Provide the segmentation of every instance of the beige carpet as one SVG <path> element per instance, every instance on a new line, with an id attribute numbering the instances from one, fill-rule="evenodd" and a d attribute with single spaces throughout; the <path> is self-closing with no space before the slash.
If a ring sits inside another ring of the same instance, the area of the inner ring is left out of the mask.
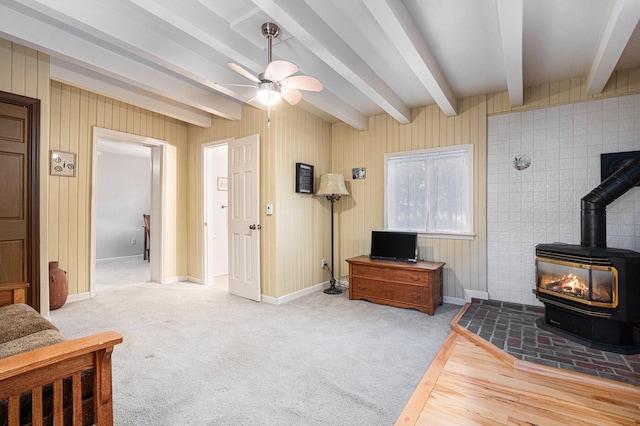
<path id="1" fill-rule="evenodd" d="M 125 342 L 115 348 L 113 359 L 114 414 L 117 425 L 389 425 L 393 424 L 449 332 L 449 323 L 460 307 L 452 305 L 439 306 L 434 317 L 417 311 L 377 305 L 364 301 L 349 301 L 347 294 L 332 296 L 318 292 L 282 305 L 258 303 L 230 295 L 226 291 L 189 283 L 167 285 L 140 283 L 123 286 L 104 285 L 93 299 L 70 303 L 51 313 L 52 321 L 66 337 L 71 338 L 113 329 L 123 335 Z"/>
<path id="2" fill-rule="evenodd" d="M 146 282 L 150 281 L 150 265 L 148 261 L 144 260 L 142 255 L 123 258 L 100 260 L 96 261 L 96 278 L 95 276 L 96 290 L 104 286 L 120 286 L 129 284 Z"/>

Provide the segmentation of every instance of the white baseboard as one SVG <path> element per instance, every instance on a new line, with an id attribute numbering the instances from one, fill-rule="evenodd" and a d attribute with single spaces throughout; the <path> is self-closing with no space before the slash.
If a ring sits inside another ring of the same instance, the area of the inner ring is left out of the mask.
<path id="1" fill-rule="evenodd" d="M 263 295 L 261 297 L 261 301 L 268 304 L 272 304 L 277 305 L 292 301 L 303 296 L 319 291 L 323 290 L 328 283 L 329 282 L 324 282 L 286 295 L 279 297 L 274 297 Z"/>
<path id="2" fill-rule="evenodd" d="M 449 304 L 459 305 L 463 305 L 465 304 L 465 300 L 461 298 L 457 298 L 448 296 L 443 296 L 443 302 Z"/>
<path id="3" fill-rule="evenodd" d="M 484 300 L 488 300 L 489 296 L 488 292 L 482 291 L 478 291 L 466 289 L 464 290 L 465 294 L 465 299 L 464 299 L 466 303 L 470 303 L 472 298 L 474 298 Z"/>
<path id="4" fill-rule="evenodd" d="M 176 276 L 174 277 L 170 277 L 166 278 L 163 284 L 170 284 L 182 282 L 187 282 L 191 279 L 190 278 L 189 276 Z"/>
<path id="5" fill-rule="evenodd" d="M 73 294 L 68 296 L 66 302 L 67 303 L 71 303 L 79 301 L 86 300 L 91 298 L 91 296 L 90 292 L 83 292 L 85 293 Z"/>
<path id="6" fill-rule="evenodd" d="M 144 256 L 141 254 L 139 255 L 134 255 L 118 257 L 108 258 L 96 259 L 96 263 L 100 263 L 118 260 L 123 260 L 137 258 L 141 258 Z"/>
<path id="7" fill-rule="evenodd" d="M 186 276 L 186 279 L 180 280 L 198 284 L 203 284 L 202 279 L 191 276 Z"/>

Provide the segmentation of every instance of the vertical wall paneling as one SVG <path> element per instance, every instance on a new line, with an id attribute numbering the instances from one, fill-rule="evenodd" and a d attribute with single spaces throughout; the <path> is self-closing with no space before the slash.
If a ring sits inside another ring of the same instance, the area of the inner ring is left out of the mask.
<path id="1" fill-rule="evenodd" d="M 3 58 L 0 62 L 0 90 L 7 92 L 11 92 L 12 85 L 11 81 L 12 73 L 12 63 L 13 45 L 10 41 L 0 38 L 0 58 Z"/>
<path id="2" fill-rule="evenodd" d="M 48 248 L 50 260 L 58 260 L 62 268 L 67 271 L 70 294 L 89 293 L 91 223 L 90 218 L 93 126 L 151 137 L 157 134 L 166 135 L 170 156 L 186 154 L 187 136 L 187 124 L 136 107 L 58 82 L 51 81 L 51 124 L 50 129 L 51 149 L 74 152 L 77 158 L 76 177 L 49 177 L 49 188 L 48 195 L 49 207 Z M 186 221 L 186 195 L 175 200 L 167 200 L 167 219 L 171 224 L 165 247 L 165 275 L 171 280 L 185 276 L 187 271 L 187 243 L 184 225 Z M 171 171 L 170 178 L 182 185 L 176 192 L 186 194 L 186 180 L 178 180 L 177 176 L 186 174 L 187 162 L 178 160 L 176 170 Z M 152 125 L 148 125 L 147 117 L 154 114 Z"/>
<path id="3" fill-rule="evenodd" d="M 461 111 L 456 117 L 445 117 L 435 105 L 413 109 L 411 124 L 400 124 L 386 115 L 369 118 L 369 131 L 357 131 L 342 123 L 330 125 L 306 112 L 284 104 L 272 113 L 272 127 L 266 128 L 266 111 L 244 106 L 242 121 L 215 119 L 211 129 L 202 129 L 102 96 L 50 81 L 48 56 L 0 38 L 0 90 L 40 98 L 42 108 L 41 177 L 41 282 L 47 282 L 46 267 L 49 260 L 65 260 L 70 278 L 70 292 L 88 292 L 88 264 L 90 173 L 92 162 L 89 143 L 92 126 L 130 132 L 168 141 L 175 149 L 177 168 L 173 177 L 178 185 L 173 236 L 176 253 L 170 263 L 177 276 L 190 275 L 199 278 L 201 269 L 201 217 L 199 144 L 213 140 L 259 133 L 261 137 L 261 183 L 262 239 L 263 294 L 278 297 L 326 280 L 327 276 L 318 266 L 320 257 L 330 257 L 330 207 L 318 197 L 303 197 L 293 191 L 294 164 L 299 161 L 315 164 L 316 182 L 322 172 L 344 173 L 351 195 L 336 203 L 336 276 L 345 276 L 347 269 L 343 259 L 368 252 L 371 230 L 383 228 L 383 153 L 456 144 L 474 143 L 475 240 L 471 241 L 420 239 L 420 252 L 423 257 L 447 262 L 445 277 L 447 297 L 464 297 L 463 289 L 487 291 L 487 265 L 492 255 L 491 247 L 487 247 L 487 179 L 487 116 L 640 93 L 640 68 L 615 72 L 600 95 L 586 95 L 585 78 L 575 78 L 524 89 L 524 106 L 511 109 L 507 91 L 459 100 Z M 77 151 L 78 169 L 76 178 L 53 178 L 48 175 L 49 149 Z M 356 182 L 350 179 L 352 167 L 367 167 L 367 178 Z M 266 218 L 263 206 L 268 201 L 274 203 L 274 215 Z M 48 305 L 48 292 L 42 291 L 42 306 Z M 308 213 L 313 220 L 296 216 L 298 211 Z M 317 241 L 306 245 L 298 241 Z"/>
<path id="4" fill-rule="evenodd" d="M 384 228 L 384 153 L 469 143 L 476 145 L 484 143 L 486 131 L 481 121 L 487 117 L 483 98 L 472 101 L 464 100 L 461 114 L 455 117 L 447 117 L 435 106 L 413 109 L 412 122 L 408 124 L 400 124 L 388 115 L 372 117 L 368 131 L 358 131 L 342 123 L 333 124 L 332 131 L 333 171 L 350 176 L 352 167 L 367 167 L 367 178 L 351 182 L 352 194 L 348 203 L 343 204 L 339 219 L 347 225 L 342 227 L 340 235 L 341 245 L 340 257 L 336 261 L 336 273 L 340 276 L 347 274 L 346 258 L 368 253 L 370 244 L 370 234 L 372 230 Z M 477 261 L 470 263 L 469 258 L 480 259 L 482 246 L 477 241 L 484 241 L 484 225 L 476 223 L 476 241 L 420 238 L 419 256 L 424 259 L 445 261 L 445 295 L 453 297 L 464 298 L 464 288 L 486 288 L 486 278 L 481 276 L 482 271 Z M 475 175 L 485 172 L 483 161 L 474 155 Z M 481 214 L 477 210 L 482 203 L 476 202 L 474 217 L 480 218 Z M 476 189 L 475 200 L 485 196 Z M 342 153 L 341 158 L 334 156 L 338 152 Z M 476 148 L 476 155 L 481 148 Z"/>
<path id="5" fill-rule="evenodd" d="M 330 124 L 297 107 L 281 103 L 275 111 L 271 110 L 271 128 L 267 127 L 267 112 L 248 106 L 243 107 L 241 121 L 231 121 L 214 117 L 212 126 L 206 130 L 190 125 L 188 135 L 189 143 L 188 156 L 194 167 L 189 167 L 187 202 L 189 206 L 189 275 L 201 279 L 202 263 L 202 237 L 201 162 L 201 144 L 231 137 L 237 138 L 259 133 L 261 137 L 261 243 L 262 295 L 274 297 L 283 296 L 328 280 L 328 276 L 320 268 L 320 259 L 329 257 L 329 208 L 325 199 L 308 194 L 295 194 L 295 162 L 313 164 L 317 183 L 321 174 L 331 172 Z M 274 215 L 265 216 L 265 203 L 273 203 Z"/>
<path id="6" fill-rule="evenodd" d="M 455 117 L 445 117 L 436 106 L 428 106 L 412 110 L 412 121 L 408 124 L 400 125 L 387 115 L 371 117 L 368 131 L 357 131 L 342 123 L 332 125 L 333 172 L 349 173 L 351 167 L 366 167 L 375 172 L 375 164 L 383 164 L 383 153 L 470 143 L 474 145 L 474 225 L 476 236 L 473 241 L 420 238 L 420 257 L 447 262 L 445 269 L 445 295 L 458 298 L 464 297 L 464 289 L 487 291 L 487 266 L 497 254 L 493 243 L 487 247 L 487 186 L 492 184 L 491 176 L 487 177 L 487 117 L 514 111 L 531 111 L 550 106 L 568 104 L 640 92 L 640 68 L 615 72 L 602 94 L 586 95 L 585 78 L 574 78 L 524 89 L 524 105 L 517 108 L 511 108 L 507 91 L 459 100 L 461 112 Z M 377 197 L 384 189 L 383 178 L 370 180 L 369 171 L 367 178 L 357 183 L 347 209 L 341 213 L 341 220 L 348 224 L 341 231 L 339 274 L 344 274 L 347 268 L 344 258 L 367 253 L 371 229 L 382 229 L 384 217 L 383 208 Z"/>

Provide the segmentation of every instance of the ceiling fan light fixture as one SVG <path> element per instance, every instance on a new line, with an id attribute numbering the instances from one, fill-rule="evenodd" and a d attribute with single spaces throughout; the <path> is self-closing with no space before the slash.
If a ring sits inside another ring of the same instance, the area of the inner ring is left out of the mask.
<path id="1" fill-rule="evenodd" d="M 318 92 L 323 90 L 322 83 L 314 77 L 305 75 L 295 75 L 299 70 L 298 66 L 290 62 L 283 60 L 273 60 L 272 55 L 272 48 L 273 40 L 279 35 L 280 29 L 275 23 L 268 22 L 262 25 L 262 34 L 268 41 L 268 57 L 267 66 L 264 72 L 259 74 L 257 77 L 239 65 L 230 62 L 226 64 L 234 71 L 246 78 L 257 84 L 257 95 L 250 100 L 256 100 L 268 107 L 278 104 L 282 98 L 291 105 L 296 105 L 302 100 L 302 91 L 307 91 Z"/>
<path id="2" fill-rule="evenodd" d="M 277 104 L 282 98 L 280 91 L 280 87 L 277 83 L 266 81 L 268 82 L 264 82 L 259 83 L 258 91 L 257 95 L 257 99 L 262 103 L 269 106 Z"/>

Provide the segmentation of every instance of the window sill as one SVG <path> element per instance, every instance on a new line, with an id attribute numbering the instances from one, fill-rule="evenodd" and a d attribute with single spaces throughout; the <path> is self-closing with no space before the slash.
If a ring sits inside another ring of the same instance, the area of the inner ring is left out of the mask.
<path id="1" fill-rule="evenodd" d="M 427 233 L 421 232 L 417 235 L 421 238 L 445 239 L 473 240 L 475 237 L 475 233 Z"/>

